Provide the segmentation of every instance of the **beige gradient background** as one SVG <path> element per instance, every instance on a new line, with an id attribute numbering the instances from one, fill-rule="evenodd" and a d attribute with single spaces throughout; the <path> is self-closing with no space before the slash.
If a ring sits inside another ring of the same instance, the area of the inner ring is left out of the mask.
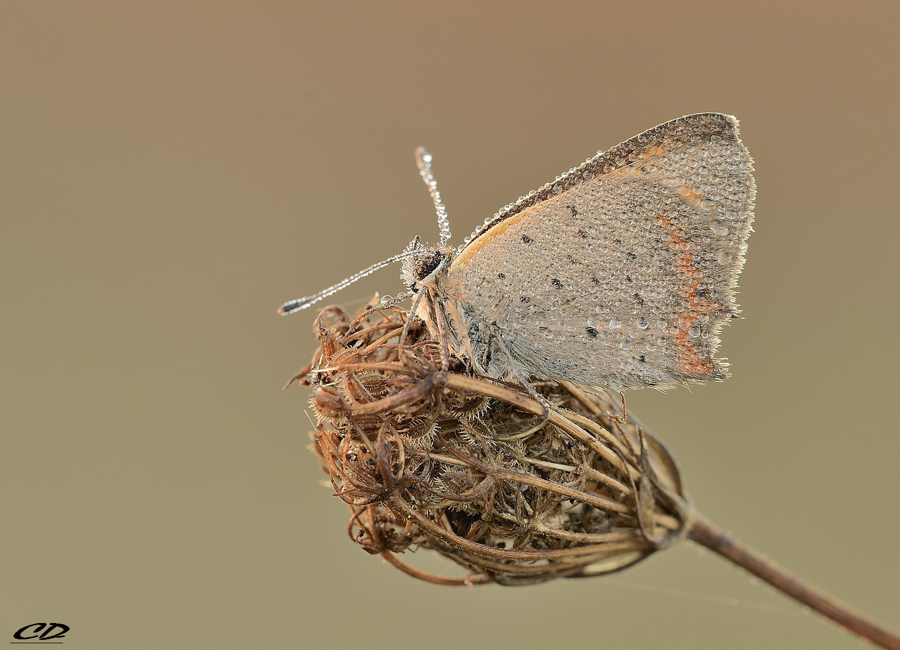
<path id="1" fill-rule="evenodd" d="M 456 2 L 72 2 L 17 0 L 0 4 L 0 315 L 2 330 L 0 643 L 28 622 L 53 621 L 72 626 L 63 648 L 576 648 L 830 649 L 866 647 L 688 542 L 616 577 L 513 588 L 450 589 L 419 583 L 360 551 L 345 535 L 347 509 L 327 489 L 309 451 L 305 391 L 279 389 L 313 351 L 310 312 L 283 319 L 274 314 L 280 302 L 316 291 L 402 249 L 414 235 L 438 238 L 430 200 L 414 168 L 413 149 L 422 143 L 431 149 L 457 243 L 493 211 L 595 153 L 658 123 L 695 111 L 735 113 L 757 166 L 758 214 L 739 297 L 746 317 L 726 328 L 722 353 L 732 361 L 733 379 L 688 391 L 629 393 L 629 407 L 672 446 L 698 508 L 739 537 L 883 622 L 900 627 L 898 369 L 898 56 L 896 3 Z M 391 294 L 400 288 L 396 266 L 342 292 L 336 301 L 354 309 L 376 290 Z"/>

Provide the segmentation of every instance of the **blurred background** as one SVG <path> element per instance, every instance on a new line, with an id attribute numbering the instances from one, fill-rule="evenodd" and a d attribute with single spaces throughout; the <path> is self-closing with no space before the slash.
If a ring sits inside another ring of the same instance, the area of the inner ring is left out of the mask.
<path id="1" fill-rule="evenodd" d="M 307 448 L 311 426 L 304 389 L 279 390 L 313 352 L 312 310 L 282 320 L 274 312 L 283 301 L 317 291 L 401 250 L 417 234 L 437 240 L 434 212 L 412 158 L 417 144 L 429 147 L 457 243 L 497 209 L 588 157 L 652 126 L 687 113 L 716 110 L 737 115 L 758 172 L 757 218 L 739 294 L 745 317 L 724 330 L 722 354 L 732 362 L 732 380 L 689 390 L 629 392 L 627 406 L 671 446 L 699 510 L 752 546 L 885 623 L 900 627 L 900 513 L 896 414 L 898 307 L 898 10 L 895 2 L 824 3 L 420 2 L 11 2 L 0 7 L 0 314 L 2 333 L 0 640 L 36 621 L 65 623 L 70 648 L 483 647 L 853 648 L 865 646 L 688 542 L 614 577 L 511 588 L 456 589 L 419 583 L 361 551 L 346 536 L 347 507 L 320 484 L 324 477 Z M 353 310 L 375 293 L 401 289 L 396 265 L 332 298 Z"/>

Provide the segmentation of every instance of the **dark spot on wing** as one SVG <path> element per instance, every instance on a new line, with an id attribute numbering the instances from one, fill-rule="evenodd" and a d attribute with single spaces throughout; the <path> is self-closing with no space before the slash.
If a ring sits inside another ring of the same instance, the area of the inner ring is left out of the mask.
<path id="1" fill-rule="evenodd" d="M 577 232 L 580 237 L 582 238 L 586 238 L 590 235 L 589 234 L 586 230 L 580 228 Z"/>
<path id="2" fill-rule="evenodd" d="M 645 355 L 641 355 L 638 357 L 638 361 L 646 363 L 646 359 Z"/>
<path id="3" fill-rule="evenodd" d="M 544 326 L 541 326 L 537 329 L 539 329 L 539 331 L 543 332 L 548 330 L 548 327 Z"/>
<path id="4" fill-rule="evenodd" d="M 598 278 L 594 276 L 590 276 L 590 279 L 592 283 L 596 285 L 600 284 L 600 280 Z"/>
<path id="5" fill-rule="evenodd" d="M 559 289 L 563 287 L 562 282 L 558 279 L 555 278 L 551 280 L 551 284 L 552 284 L 554 288 Z"/>
<path id="6" fill-rule="evenodd" d="M 529 298 L 526 296 L 520 296 L 520 302 L 525 303 L 526 303 L 530 302 L 530 298 Z"/>
<path id="7" fill-rule="evenodd" d="M 498 272 L 498 278 L 501 279 L 505 279 L 506 277 L 505 273 L 500 272 L 499 274 Z"/>
<path id="8" fill-rule="evenodd" d="M 633 296 L 638 303 L 639 305 L 643 306 L 645 302 L 646 301 L 642 298 L 640 293 L 634 293 Z"/>
<path id="9" fill-rule="evenodd" d="M 588 326 L 586 329 L 587 334 L 591 338 L 596 338 L 598 335 L 598 330 L 592 326 Z"/>
<path id="10" fill-rule="evenodd" d="M 633 260 L 637 259 L 637 255 L 633 252 L 629 252 L 625 255 L 629 258 L 627 259 Z"/>
<path id="11" fill-rule="evenodd" d="M 577 211 L 575 207 L 571 205 L 567 205 L 566 207 L 570 212 L 572 217 L 574 217 L 578 215 Z"/>
<path id="12" fill-rule="evenodd" d="M 525 244 L 529 244 L 533 243 L 533 239 L 527 235 L 522 235 L 522 240 Z"/>
<path id="13" fill-rule="evenodd" d="M 625 278 L 627 282 L 633 282 L 633 281 L 630 275 L 626 275 Z"/>

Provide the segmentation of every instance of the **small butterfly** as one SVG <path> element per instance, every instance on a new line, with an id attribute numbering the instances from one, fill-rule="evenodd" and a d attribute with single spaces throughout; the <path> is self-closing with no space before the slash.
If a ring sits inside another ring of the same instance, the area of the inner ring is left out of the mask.
<path id="1" fill-rule="evenodd" d="M 709 113 L 686 116 L 657 126 L 591 158 L 496 213 L 457 248 L 450 247 L 448 218 L 431 171 L 431 157 L 421 148 L 416 155 L 439 216 L 440 244 L 426 247 L 417 236 L 402 253 L 377 264 L 317 294 L 287 303 L 278 311 L 284 315 L 305 308 L 390 263 L 401 260 L 403 281 L 413 299 L 411 311 L 452 354 L 466 360 L 475 372 L 492 378 L 524 380 L 536 376 L 616 389 L 649 387 L 667 388 L 686 383 L 727 378 L 727 363 L 714 357 L 723 325 L 738 314 L 735 291 L 751 228 L 755 191 L 752 160 L 739 137 L 737 119 L 725 114 Z"/>

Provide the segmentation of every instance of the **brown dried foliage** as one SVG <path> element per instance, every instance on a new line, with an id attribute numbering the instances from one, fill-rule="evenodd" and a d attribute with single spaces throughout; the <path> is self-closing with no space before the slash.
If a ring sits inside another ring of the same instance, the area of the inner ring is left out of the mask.
<path id="1" fill-rule="evenodd" d="M 416 577 L 443 584 L 525 584 L 563 577 L 596 575 L 620 570 L 679 540 L 685 534 L 691 515 L 676 465 L 664 446 L 630 416 L 623 417 L 621 398 L 563 382 L 535 381 L 531 389 L 471 375 L 460 360 L 451 358 L 448 370 L 442 370 L 442 350 L 419 321 L 410 322 L 404 339 L 407 313 L 397 308 L 381 309 L 369 306 L 351 318 L 337 306 L 324 309 L 316 321 L 315 332 L 320 344 L 311 364 L 295 377 L 314 389 L 312 404 L 319 422 L 314 447 L 336 492 L 351 508 L 350 537 L 368 552 L 382 555 L 400 569 Z M 469 570 L 465 578 L 443 577 L 422 571 L 399 559 L 396 554 L 415 549 L 432 549 Z"/>

